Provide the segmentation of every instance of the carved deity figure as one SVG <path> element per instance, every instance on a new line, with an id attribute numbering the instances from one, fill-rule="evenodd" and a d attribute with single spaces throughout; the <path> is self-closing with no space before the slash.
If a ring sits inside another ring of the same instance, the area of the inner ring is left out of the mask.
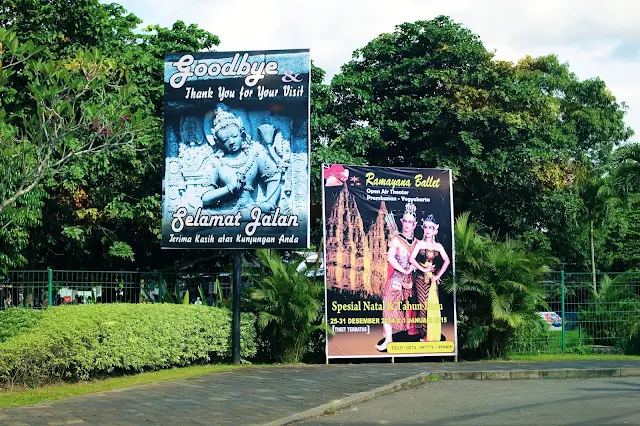
<path id="1" fill-rule="evenodd" d="M 241 119 L 230 112 L 217 108 L 212 125 L 210 142 L 214 149 L 215 153 L 211 163 L 212 169 L 211 188 L 202 195 L 201 199 L 191 199 L 190 204 L 194 207 L 202 207 L 206 209 L 213 209 L 220 214 L 233 214 L 240 211 L 244 220 L 249 219 L 251 210 L 257 206 L 261 208 L 263 213 L 272 213 L 280 202 L 282 186 L 282 172 L 265 147 L 259 143 L 254 143 L 246 132 Z"/>
<path id="2" fill-rule="evenodd" d="M 291 182 L 292 182 L 291 147 L 290 142 L 283 137 L 281 132 L 275 128 L 272 124 L 264 124 L 258 127 L 258 133 L 260 141 L 267 149 L 269 153 L 275 162 L 278 169 L 282 177 L 282 193 L 279 205 L 283 214 L 290 214 L 291 204 L 290 199 L 292 191 Z"/>

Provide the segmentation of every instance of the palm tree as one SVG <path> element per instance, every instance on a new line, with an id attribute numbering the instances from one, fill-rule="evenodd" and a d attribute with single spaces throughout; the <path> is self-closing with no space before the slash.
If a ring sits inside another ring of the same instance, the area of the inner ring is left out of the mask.
<path id="1" fill-rule="evenodd" d="M 487 236 L 479 234 L 477 225 L 470 222 L 468 213 L 464 213 L 457 218 L 455 227 L 456 267 L 456 279 L 445 284 L 445 289 L 450 292 L 457 291 L 458 309 L 461 313 L 461 329 L 466 347 L 470 349 L 481 349 L 485 356 L 503 356 L 509 338 L 515 329 L 530 321 L 537 320 L 537 309 L 545 306 L 543 282 L 549 270 L 548 263 L 554 259 L 535 253 L 531 253 L 517 241 L 510 239 L 501 242 L 494 236 Z"/>
<path id="2" fill-rule="evenodd" d="M 584 180 L 579 187 L 579 194 L 583 202 L 583 206 L 581 212 L 589 227 L 588 231 L 590 250 L 590 261 L 592 276 L 593 291 L 597 293 L 596 265 L 595 252 L 595 238 L 596 230 L 602 230 L 609 224 L 623 220 L 623 204 L 612 185 L 612 180 L 611 176 L 602 177 L 598 176 L 592 177 Z"/>
<path id="3" fill-rule="evenodd" d="M 617 149 L 613 156 L 614 167 L 613 172 L 613 183 L 620 194 L 627 198 L 628 195 L 640 193 L 640 143 L 631 143 L 623 146 Z"/>
<path id="4" fill-rule="evenodd" d="M 627 234 L 623 245 L 618 252 L 619 256 L 624 261 L 626 269 L 633 268 L 640 268 L 640 223 L 638 220 L 640 217 L 640 143 L 631 143 L 623 146 L 616 150 L 613 156 L 612 182 L 616 192 L 623 200 L 628 225 Z"/>
<path id="5" fill-rule="evenodd" d="M 286 262 L 274 251 L 259 248 L 257 255 L 260 262 L 266 269 L 266 274 L 261 275 L 254 278 L 255 286 L 250 291 L 250 297 L 253 303 L 253 310 L 258 314 L 258 324 L 261 329 L 263 344 L 269 346 L 268 350 L 275 359 L 282 362 L 298 362 L 307 350 L 310 339 L 314 333 L 329 330 L 322 320 L 324 285 L 316 282 L 308 277 L 303 273 L 299 273 L 296 269 L 299 262 Z"/>

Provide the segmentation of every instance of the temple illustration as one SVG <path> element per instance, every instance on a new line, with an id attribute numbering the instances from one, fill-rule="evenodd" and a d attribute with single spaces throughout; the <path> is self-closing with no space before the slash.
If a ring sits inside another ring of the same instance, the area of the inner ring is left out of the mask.
<path id="1" fill-rule="evenodd" d="M 370 294 L 381 295 L 384 289 L 387 273 L 387 231 L 385 227 L 386 204 L 382 202 L 376 220 L 370 227 L 369 231 L 365 233 L 365 226 L 361 216 L 354 196 L 350 194 L 345 183 L 339 194 L 328 221 L 326 250 L 327 256 L 327 285 L 334 288 L 355 291 L 363 291 Z"/>

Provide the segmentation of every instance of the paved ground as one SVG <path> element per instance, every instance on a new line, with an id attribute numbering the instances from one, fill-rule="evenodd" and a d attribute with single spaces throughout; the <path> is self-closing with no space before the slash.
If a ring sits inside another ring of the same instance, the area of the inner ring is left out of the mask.
<path id="1" fill-rule="evenodd" d="M 327 366 L 255 368 L 247 368 L 190 379 L 144 386 L 71 398 L 59 402 L 0 410 L 0 424 L 27 424 L 32 425 L 80 423 L 102 425 L 178 424 L 183 425 L 208 424 L 262 424 L 276 421 L 326 403 L 362 392 L 368 391 L 417 374 L 438 371 L 442 372 L 536 370 L 541 368 L 548 370 L 606 368 L 640 368 L 640 361 L 590 361 L 542 363 L 448 363 L 340 364 Z"/>
<path id="2" fill-rule="evenodd" d="M 309 420 L 299 425 L 372 425 L 391 424 L 414 425 L 424 424 L 443 425 L 596 425 L 616 424 L 640 425 L 640 377 L 571 380 L 525 380 L 491 381 L 480 380 L 440 381 L 376 398 L 335 414 Z"/>

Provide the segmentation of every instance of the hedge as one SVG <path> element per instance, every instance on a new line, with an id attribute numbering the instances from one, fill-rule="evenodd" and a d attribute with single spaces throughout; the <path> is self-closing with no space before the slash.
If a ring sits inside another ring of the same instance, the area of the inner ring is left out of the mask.
<path id="1" fill-rule="evenodd" d="M 0 311 L 0 343 L 20 333 L 25 332 L 39 324 L 43 316 L 43 312 L 39 310 L 27 309 L 19 309 L 15 308 L 8 311 Z"/>
<path id="2" fill-rule="evenodd" d="M 62 380 L 83 380 L 115 373 L 137 372 L 226 359 L 231 355 L 231 315 L 230 310 L 200 305 L 148 304 L 91 304 L 51 307 L 39 313 L 27 313 L 21 309 L 13 309 L 0 313 L 0 328 L 6 329 L 11 325 L 15 334 L 0 340 L 0 386 L 26 385 L 35 386 Z M 243 313 L 241 323 L 241 357 L 252 358 L 256 353 L 255 315 Z"/>

